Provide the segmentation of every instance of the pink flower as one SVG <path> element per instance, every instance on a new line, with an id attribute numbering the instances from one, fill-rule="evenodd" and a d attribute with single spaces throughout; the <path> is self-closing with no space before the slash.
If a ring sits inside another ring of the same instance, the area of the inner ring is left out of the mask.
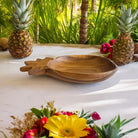
<path id="1" fill-rule="evenodd" d="M 86 128 L 83 130 L 89 131 L 89 134 L 86 136 L 82 138 L 98 138 L 98 133 L 97 135 L 96 131 L 90 128 Z"/>
<path id="2" fill-rule="evenodd" d="M 100 115 L 96 112 L 93 112 L 92 115 L 91 115 L 93 120 L 100 120 L 101 119 Z"/>
<path id="3" fill-rule="evenodd" d="M 70 116 L 74 114 L 71 112 L 66 111 L 68 112 L 66 112 L 62 111 L 60 112 L 64 115 L 67 115 Z"/>
<path id="4" fill-rule="evenodd" d="M 32 130 L 27 130 L 25 133 L 22 138 L 32 138 L 36 137 L 37 133 L 37 129 L 30 129 Z"/>
<path id="5" fill-rule="evenodd" d="M 115 39 L 113 39 L 109 41 L 110 46 L 111 45 L 114 45 L 115 41 Z"/>
<path id="6" fill-rule="evenodd" d="M 102 46 L 100 50 L 100 52 L 104 54 L 108 53 L 108 49 L 112 46 L 109 45 L 111 44 L 105 43 L 103 44 L 102 45 Z"/>

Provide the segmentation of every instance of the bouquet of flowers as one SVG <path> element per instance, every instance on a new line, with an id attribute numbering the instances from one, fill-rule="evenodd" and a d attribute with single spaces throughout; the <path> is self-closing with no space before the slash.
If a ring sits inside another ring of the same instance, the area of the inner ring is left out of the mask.
<path id="1" fill-rule="evenodd" d="M 89 112 L 84 112 L 84 110 L 82 110 L 80 114 L 78 111 L 72 112 L 60 111 L 56 111 L 56 108 L 54 108 L 54 102 L 48 102 L 46 107 L 41 106 L 41 109 L 33 108 L 32 107 L 31 112 L 25 113 L 24 120 L 21 120 L 13 116 L 10 117 L 12 117 L 14 121 L 12 123 L 13 126 L 10 128 L 8 128 L 13 138 L 120 138 L 129 133 L 138 130 L 138 128 L 135 128 L 125 132 L 121 133 L 121 127 L 133 120 L 136 118 L 134 118 L 127 120 L 125 119 L 121 121 L 119 116 L 118 116 L 113 119 L 108 123 L 101 126 L 100 127 L 95 124 L 95 120 L 96 121 L 101 119 L 100 115 L 96 112 L 91 113 Z M 4 133 L 5 138 L 7 138 L 5 134 Z"/>

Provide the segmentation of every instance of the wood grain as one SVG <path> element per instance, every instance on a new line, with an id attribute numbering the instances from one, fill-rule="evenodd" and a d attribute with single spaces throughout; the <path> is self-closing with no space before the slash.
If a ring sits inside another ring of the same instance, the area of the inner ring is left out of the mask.
<path id="1" fill-rule="evenodd" d="M 86 55 L 70 55 L 68 56 L 64 56 L 58 57 L 54 59 L 50 58 L 41 59 L 34 61 L 29 61 L 25 62 L 26 66 L 20 68 L 21 71 L 28 71 L 29 75 L 46 75 L 51 76 L 58 79 L 70 82 L 81 83 L 86 83 L 97 82 L 102 81 L 108 78 L 114 74 L 117 70 L 117 65 L 115 64 L 110 60 L 106 58 L 98 56 Z"/>

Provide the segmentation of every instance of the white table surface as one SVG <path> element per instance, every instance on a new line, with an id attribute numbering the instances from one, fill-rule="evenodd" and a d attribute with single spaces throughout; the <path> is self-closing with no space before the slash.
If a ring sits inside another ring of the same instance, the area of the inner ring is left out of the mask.
<path id="1" fill-rule="evenodd" d="M 58 80 L 50 77 L 44 76 L 29 76 L 26 71 L 25 73 L 19 71 L 20 67 L 24 65 L 24 61 L 33 60 L 37 58 L 54 57 L 63 55 L 84 54 L 91 54 L 100 50 L 93 48 L 74 48 L 55 46 L 33 46 L 33 53 L 29 57 L 22 59 L 16 59 L 12 58 L 8 51 L 4 52 L 0 52 L 0 129 L 8 133 L 6 129 L 10 124 L 11 119 L 10 115 L 18 116 L 21 117 L 24 113 L 29 111 L 33 107 L 39 107 L 49 101 L 55 100 L 55 107 L 64 109 L 72 111 L 77 110 L 81 111 L 82 107 L 87 111 L 96 111 L 100 114 L 102 119 L 96 123 L 99 125 L 106 123 L 115 116 L 120 114 L 122 119 L 126 118 L 129 119 L 133 117 L 137 117 L 134 121 L 124 127 L 124 131 L 133 128 L 138 127 L 138 63 L 131 63 L 127 65 L 119 67 L 117 72 L 110 78 L 102 82 L 97 83 L 85 84 L 80 84 L 70 83 Z M 125 138 L 138 138 L 138 130 L 124 137 Z M 1 133 L 0 138 L 2 138 Z"/>

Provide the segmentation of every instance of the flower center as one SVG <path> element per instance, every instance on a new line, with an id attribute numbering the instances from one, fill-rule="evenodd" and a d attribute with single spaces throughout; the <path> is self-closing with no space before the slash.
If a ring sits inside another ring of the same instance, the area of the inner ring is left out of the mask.
<path id="1" fill-rule="evenodd" d="M 74 131 L 70 128 L 63 128 L 62 130 L 61 128 L 61 133 L 65 136 L 67 137 L 74 136 Z"/>

